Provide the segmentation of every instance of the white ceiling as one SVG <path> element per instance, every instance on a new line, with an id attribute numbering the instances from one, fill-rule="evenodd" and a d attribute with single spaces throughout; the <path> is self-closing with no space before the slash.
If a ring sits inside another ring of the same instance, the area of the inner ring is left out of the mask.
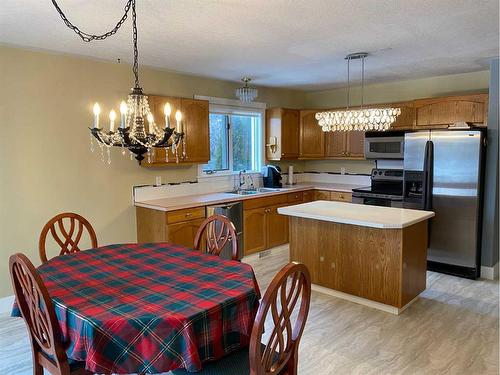
<path id="1" fill-rule="evenodd" d="M 140 64 L 181 72 L 235 81 L 245 75 L 252 77 L 257 85 L 286 87 L 310 90 L 344 86 L 346 82 L 345 55 L 352 52 L 366 51 L 371 54 L 366 63 L 366 79 L 370 82 L 406 79 L 483 70 L 488 68 L 488 58 L 499 55 L 499 0 L 176 0 L 137 0 Z M 0 42 L 27 47 L 31 47 L 112 60 L 131 61 L 131 23 L 130 18 L 115 36 L 100 42 L 84 43 L 64 25 L 49 0 L 2 0 L 0 15 Z M 100 33 L 111 28 L 121 16 L 125 0 L 58 0 L 59 5 L 71 21 L 87 32 Z M 353 64 L 353 75 L 360 71 Z"/>

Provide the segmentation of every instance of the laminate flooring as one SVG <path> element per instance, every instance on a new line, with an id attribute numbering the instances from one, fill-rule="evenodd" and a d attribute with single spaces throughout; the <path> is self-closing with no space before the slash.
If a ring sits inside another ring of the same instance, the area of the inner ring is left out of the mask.
<path id="1" fill-rule="evenodd" d="M 317 292 L 313 291 L 310 312 L 299 350 L 299 375 L 346 374 L 459 374 L 499 375 L 499 293 L 498 282 L 483 280 L 474 281 L 436 273 L 428 272 L 426 292 L 400 316 L 393 315 Z M 31 357 L 29 341 L 23 321 L 4 314 L 0 316 L 0 375 L 31 375 Z M 266 252 L 246 257 L 243 261 L 253 265 L 262 293 L 277 271 L 288 262 L 288 246 L 282 246 Z"/>

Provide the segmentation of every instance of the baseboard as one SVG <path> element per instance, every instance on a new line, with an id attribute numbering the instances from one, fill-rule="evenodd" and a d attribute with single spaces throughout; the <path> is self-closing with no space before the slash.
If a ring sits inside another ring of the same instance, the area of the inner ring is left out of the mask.
<path id="1" fill-rule="evenodd" d="M 12 307 L 15 299 L 14 295 L 13 295 L 2 298 L 0 298 L 0 314 L 6 313 L 10 313 L 12 311 Z"/>
<path id="2" fill-rule="evenodd" d="M 342 292 L 324 287 L 316 284 L 311 284 L 312 290 L 332 296 L 343 299 L 372 308 L 396 315 L 398 315 L 405 311 L 407 308 L 417 300 L 419 296 L 417 296 L 404 306 L 400 308 L 367 299 Z"/>
<path id="3" fill-rule="evenodd" d="M 481 266 L 481 278 L 490 280 L 494 280 L 498 279 L 499 275 L 499 263 L 496 263 L 493 267 Z"/>

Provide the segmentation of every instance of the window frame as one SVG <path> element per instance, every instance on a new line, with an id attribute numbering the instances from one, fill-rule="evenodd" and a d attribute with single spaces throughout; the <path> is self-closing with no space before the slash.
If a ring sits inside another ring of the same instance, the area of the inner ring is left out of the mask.
<path id="1" fill-rule="evenodd" d="M 257 146 L 252 148 L 256 154 L 252 159 L 255 164 L 252 169 L 245 172 L 250 173 L 260 173 L 261 166 L 265 165 L 265 116 L 266 104 L 257 102 L 246 103 L 238 100 L 200 96 L 195 96 L 195 99 L 209 100 L 209 114 L 242 115 L 260 117 L 260 126 L 256 126 L 252 131 L 254 139 L 258 142 Z M 200 169 L 201 175 L 205 177 L 210 176 L 216 176 L 231 175 L 239 173 L 238 171 L 233 171 L 232 128 L 231 123 L 228 132 L 228 170 L 216 170 L 212 173 L 208 173 L 202 168 L 207 164 L 203 164 Z"/>

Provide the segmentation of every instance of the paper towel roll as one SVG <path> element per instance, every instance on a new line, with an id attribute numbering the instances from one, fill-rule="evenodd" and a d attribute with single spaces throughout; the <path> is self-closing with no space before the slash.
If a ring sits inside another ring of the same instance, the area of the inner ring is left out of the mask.
<path id="1" fill-rule="evenodd" d="M 293 167 L 291 164 L 288 168 L 288 183 L 289 185 L 293 185 L 294 181 L 293 176 L 294 178 L 293 173 Z"/>

